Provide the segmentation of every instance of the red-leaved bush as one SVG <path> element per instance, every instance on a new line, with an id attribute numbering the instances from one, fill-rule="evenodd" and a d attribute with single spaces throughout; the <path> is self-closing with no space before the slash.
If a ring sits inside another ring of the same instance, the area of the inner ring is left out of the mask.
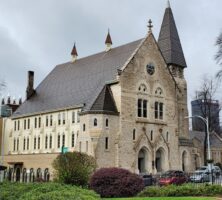
<path id="1" fill-rule="evenodd" d="M 132 173 L 129 171 L 125 169 L 119 168 L 101 168 L 94 173 L 90 180 L 90 187 L 99 194 L 103 197 L 129 197 L 134 196 L 144 188 L 144 183 L 142 179 L 139 175 Z"/>

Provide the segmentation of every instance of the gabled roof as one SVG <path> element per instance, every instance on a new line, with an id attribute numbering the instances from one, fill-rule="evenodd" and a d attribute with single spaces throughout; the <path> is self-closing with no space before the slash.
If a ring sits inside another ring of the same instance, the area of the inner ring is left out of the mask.
<path id="1" fill-rule="evenodd" d="M 172 10 L 168 4 L 168 7 L 166 8 L 162 24 L 158 40 L 158 43 L 161 51 L 165 59 L 167 64 L 174 64 L 183 67 L 187 67 L 186 63 L 181 44 L 180 39 L 178 33 L 173 15 Z"/>
<path id="2" fill-rule="evenodd" d="M 107 52 L 104 51 L 100 53 L 90 56 L 76 60 L 75 63 L 69 62 L 56 66 L 48 75 L 39 85 L 35 90 L 36 92 L 30 99 L 25 101 L 15 112 L 12 117 L 14 118 L 24 116 L 33 115 L 39 113 L 49 112 L 59 110 L 76 107 L 83 107 L 84 111 L 86 111 L 90 109 L 101 91 L 106 83 L 116 79 L 117 70 L 121 68 L 124 64 L 130 57 L 140 43 L 141 39 L 133 42 L 114 48 Z"/>
<path id="3" fill-rule="evenodd" d="M 107 85 L 106 84 L 100 93 L 90 109 L 90 111 L 99 112 L 101 111 L 108 112 L 115 114 L 117 114 L 118 113 L 115 102 L 113 97 L 112 92 L 109 86 Z"/>

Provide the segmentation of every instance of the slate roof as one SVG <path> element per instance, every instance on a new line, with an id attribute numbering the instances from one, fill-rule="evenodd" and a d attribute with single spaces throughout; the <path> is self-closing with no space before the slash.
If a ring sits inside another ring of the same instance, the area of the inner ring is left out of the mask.
<path id="1" fill-rule="evenodd" d="M 211 147 L 217 148 L 221 148 L 222 146 L 222 137 L 220 140 L 220 137 L 213 132 L 213 133 L 210 134 L 210 143 Z M 191 131 L 189 132 L 190 134 L 190 138 L 192 139 L 196 138 L 200 141 L 203 146 L 204 144 L 204 142 L 205 132 L 195 131 Z"/>
<path id="2" fill-rule="evenodd" d="M 116 79 L 117 70 L 121 68 L 135 50 L 142 40 L 138 40 L 115 48 L 107 52 L 104 51 L 100 53 L 89 56 L 84 58 L 78 59 L 73 63 L 69 62 L 56 66 L 48 75 L 39 85 L 35 90 L 36 92 L 30 99 L 25 101 L 15 112 L 12 117 L 14 118 L 22 116 L 35 115 L 33 114 L 48 112 L 57 110 L 61 110 L 65 108 L 80 107 L 84 106 L 84 110 L 86 111 L 90 109 L 101 91 L 106 83 Z"/>
<path id="3" fill-rule="evenodd" d="M 180 40 L 176 26 L 172 11 L 170 7 L 171 6 L 168 6 L 165 11 L 165 12 L 161 28 L 158 40 L 158 44 L 167 64 L 174 64 L 183 67 L 187 67 L 182 48 Z"/>
<path id="4" fill-rule="evenodd" d="M 117 114 L 118 112 L 116 106 L 115 101 L 113 97 L 111 89 L 110 89 L 109 85 L 105 85 L 101 92 L 100 93 L 90 109 L 90 111 L 95 111 L 99 112 L 100 111 L 112 113 L 114 114 L 115 113 Z"/>

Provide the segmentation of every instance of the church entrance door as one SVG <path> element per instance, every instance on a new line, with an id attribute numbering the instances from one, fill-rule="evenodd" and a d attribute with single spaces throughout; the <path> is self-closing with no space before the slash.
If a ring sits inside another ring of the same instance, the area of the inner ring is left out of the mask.
<path id="1" fill-rule="evenodd" d="M 138 167 L 139 173 L 144 173 L 148 171 L 147 169 L 148 155 L 147 150 L 144 148 L 143 148 L 139 151 L 138 158 Z"/>
<path id="2" fill-rule="evenodd" d="M 159 148 L 156 152 L 156 161 L 155 159 L 156 168 L 157 172 L 161 172 L 164 171 L 164 161 L 165 157 L 164 154 L 164 150 L 161 148 Z"/>

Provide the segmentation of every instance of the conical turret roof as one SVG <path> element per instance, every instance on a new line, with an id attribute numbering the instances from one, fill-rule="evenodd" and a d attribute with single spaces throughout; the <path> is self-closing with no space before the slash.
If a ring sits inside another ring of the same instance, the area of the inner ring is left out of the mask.
<path id="1" fill-rule="evenodd" d="M 158 40 L 158 44 L 167 64 L 173 64 L 177 65 L 181 67 L 187 67 L 186 63 L 181 44 L 180 40 L 176 26 L 171 7 L 170 8 L 169 0 L 166 8 L 162 24 Z"/>

